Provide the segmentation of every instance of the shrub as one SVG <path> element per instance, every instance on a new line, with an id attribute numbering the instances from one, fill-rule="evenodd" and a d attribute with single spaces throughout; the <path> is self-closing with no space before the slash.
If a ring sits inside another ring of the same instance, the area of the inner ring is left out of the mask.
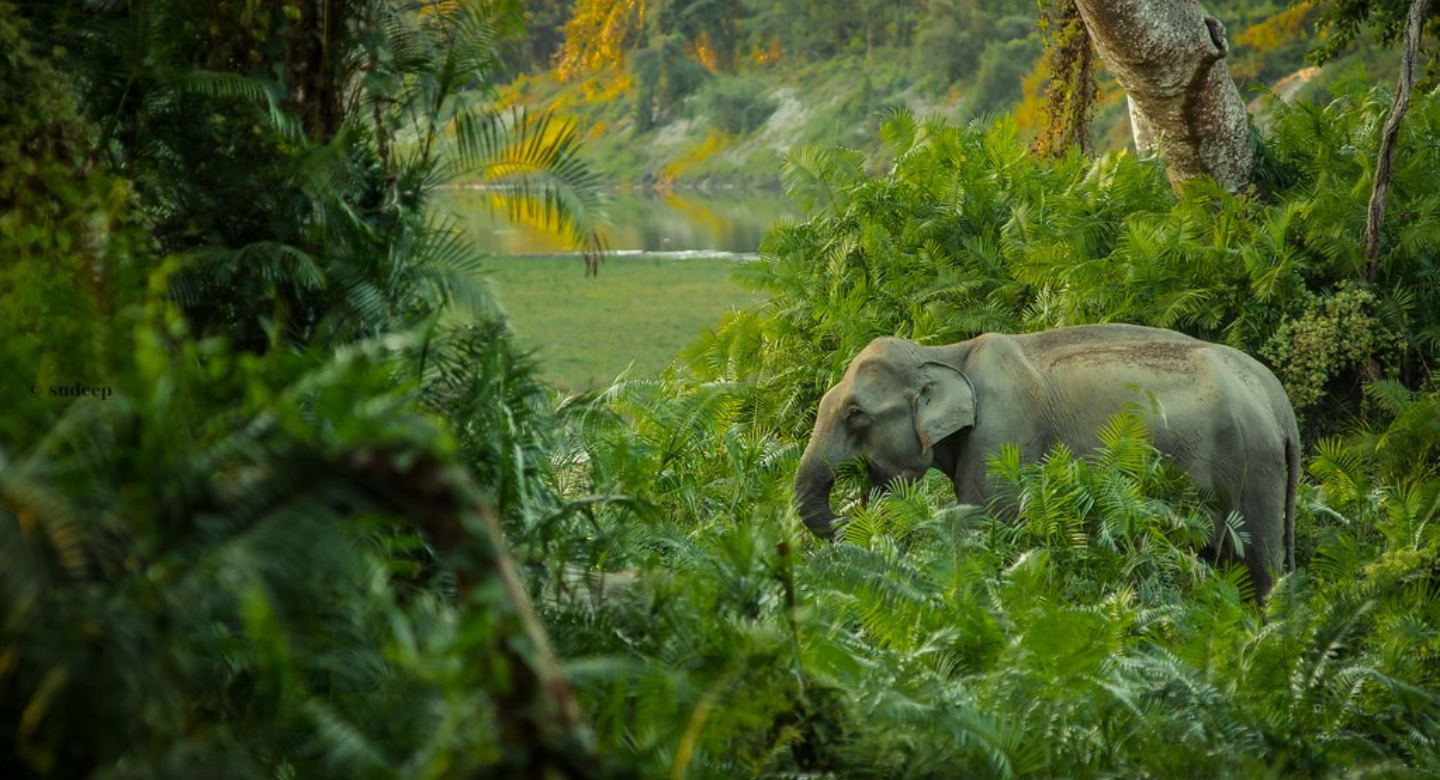
<path id="1" fill-rule="evenodd" d="M 1309 438 L 1334 423 L 1333 409 L 1358 409 L 1365 381 L 1394 376 L 1414 386 L 1426 380 L 1440 341 L 1440 290 L 1436 290 L 1435 198 L 1424 182 L 1440 174 L 1440 154 L 1423 140 L 1440 118 L 1440 99 L 1425 96 L 1414 104 L 1415 132 L 1403 136 L 1399 154 L 1406 163 L 1390 193 L 1396 218 L 1387 226 L 1377 280 L 1361 289 L 1366 267 L 1358 243 L 1366 209 L 1365 190 L 1348 185 L 1362 175 L 1359 149 L 1372 148 L 1382 103 L 1369 94 L 1345 98 L 1322 108 L 1280 105 L 1273 108 L 1276 134 L 1269 144 L 1272 192 L 1230 194 L 1198 181 L 1177 198 L 1157 162 L 1116 152 L 1092 161 L 1076 157 L 1048 164 L 1031 159 L 1008 121 L 957 127 L 935 119 L 919 122 L 902 109 L 890 112 L 881 130 L 896 163 L 884 176 L 867 175 L 860 155 L 838 148 L 803 148 L 790 155 L 783 174 L 790 195 L 809 210 L 808 220 L 777 228 L 762 245 L 762 261 L 744 270 L 742 280 L 775 297 L 769 307 L 732 316 L 699 348 L 695 368 L 703 377 L 751 380 L 781 400 L 764 421 L 802 434 L 802 417 L 861 347 L 877 335 L 899 335 L 934 344 L 963 340 L 986 330 L 1020 331 L 1111 320 L 1179 329 L 1272 360 L 1272 368 L 1295 388 L 1294 403 L 1308 418 Z"/>
<path id="2" fill-rule="evenodd" d="M 713 77 L 697 94 L 696 111 L 716 128 L 733 136 L 743 135 L 761 127 L 776 109 L 777 103 L 774 97 L 766 92 L 763 83 L 754 77 L 743 75 Z"/>
<path id="3" fill-rule="evenodd" d="M 57 405 L 31 394 L 67 382 L 103 385 L 119 356 L 130 351 L 128 313 L 144 283 L 133 253 L 145 247 L 145 239 L 135 228 L 128 184 L 95 167 L 87 155 L 89 133 L 61 72 L 32 51 L 8 3 L 0 6 L 0 101 L 7 103 L 7 118 L 0 126 L 0 328 L 0 356 L 8 378 L 0 392 L 10 412 L 0 419 L 0 445 L 24 446 L 39 438 L 56 418 Z"/>
<path id="4" fill-rule="evenodd" d="M 1279 369 L 1280 377 L 1295 407 L 1302 410 L 1315 407 L 1325 396 L 1332 379 L 1343 377 L 1374 381 L 1382 365 L 1396 365 L 1403 341 L 1376 319 L 1375 310 L 1378 299 L 1371 291 L 1343 282 L 1339 288 L 1322 296 L 1306 292 L 1299 317 L 1283 321 L 1271 338 L 1264 343 L 1261 354 Z"/>

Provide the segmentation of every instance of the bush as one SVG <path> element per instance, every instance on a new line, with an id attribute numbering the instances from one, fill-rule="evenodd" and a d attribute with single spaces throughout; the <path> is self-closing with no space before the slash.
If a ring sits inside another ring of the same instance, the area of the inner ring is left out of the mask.
<path id="1" fill-rule="evenodd" d="M 1186 482 L 1170 472 L 1134 416 L 1119 416 L 1105 432 L 1106 449 L 1083 461 L 1058 448 L 1040 463 L 1024 465 L 1002 451 L 990 466 L 1013 522 L 992 513 L 947 509 L 949 484 L 902 485 L 889 494 L 841 494 L 844 543 L 817 543 L 785 506 L 797 445 L 755 422 L 758 407 L 776 402 L 749 383 L 699 382 L 677 375 L 618 386 L 589 402 L 570 462 L 582 475 L 569 494 L 609 498 L 586 504 L 593 530 L 568 542 L 568 560 L 593 572 L 628 568 L 622 586 L 579 591 L 555 577 L 542 590 L 543 613 L 565 657 L 599 657 L 572 667 L 605 753 L 624 756 L 645 775 L 662 773 L 682 759 L 689 774 L 710 777 L 829 773 L 839 776 L 985 776 L 1254 776 L 1306 777 L 1355 770 L 1424 774 L 1440 757 L 1412 723 L 1440 724 L 1440 695 L 1428 670 L 1440 657 L 1431 639 L 1440 616 L 1433 594 L 1440 530 L 1422 520 L 1440 489 L 1435 476 L 1384 489 L 1385 501 L 1410 508 L 1384 514 L 1373 491 L 1343 492 L 1347 483 L 1375 468 L 1359 450 L 1335 456 L 1342 467 L 1315 466 L 1325 500 L 1311 493 L 1305 515 L 1309 568 L 1280 581 L 1263 616 L 1247 599 L 1242 567 L 1218 570 L 1196 555 L 1213 525 Z M 1339 509 L 1349 520 L 1314 521 Z"/>
<path id="2" fill-rule="evenodd" d="M 501 20 L 480 4 L 447 3 L 442 20 L 377 3 L 326 45 L 364 47 L 407 69 L 404 79 L 372 78 L 362 87 L 416 91 L 361 111 L 332 137 L 309 143 L 268 82 L 199 68 L 189 59 L 211 14 L 245 16 L 245 25 L 211 24 L 213 64 L 248 69 L 265 56 L 283 78 L 282 43 L 306 17 L 293 7 L 153 2 L 138 10 L 127 4 L 25 4 L 24 9 L 54 27 L 21 34 L 13 7 L 0 4 L 0 94 L 8 108 L 0 130 L 0 354 L 7 366 L 7 407 L 0 433 L 0 774 L 23 778 L 343 775 L 349 777 L 556 776 L 582 765 L 589 776 L 604 776 L 508 555 L 500 524 L 531 529 L 556 508 L 548 483 L 547 400 L 466 272 L 478 254 L 453 226 L 430 219 L 426 200 L 448 171 L 487 169 L 497 182 L 526 171 L 513 189 L 516 211 L 578 229 L 593 179 L 573 157 L 574 135 L 539 118 L 450 109 L 454 73 L 480 70 Z M 400 110 L 437 143 L 397 153 L 391 135 L 399 125 Z M 73 83 L 27 45 L 32 39 L 85 41 L 48 52 L 80 74 Z M 51 397 L 34 389 L 75 383 L 105 391 L 102 397 Z M 83 87 L 104 131 L 82 124 L 73 91 Z M 284 28 L 268 46 L 247 47 L 274 22 Z M 108 72 L 114 54 L 145 74 Z M 437 324 L 459 302 L 467 324 Z M 245 51 L 242 66 L 221 56 L 229 45 Z"/>
<path id="3" fill-rule="evenodd" d="M 716 128 L 734 136 L 744 135 L 761 127 L 776 109 L 778 104 L 773 95 L 768 94 L 761 80 L 745 75 L 715 77 L 707 82 L 697 95 L 696 111 Z"/>

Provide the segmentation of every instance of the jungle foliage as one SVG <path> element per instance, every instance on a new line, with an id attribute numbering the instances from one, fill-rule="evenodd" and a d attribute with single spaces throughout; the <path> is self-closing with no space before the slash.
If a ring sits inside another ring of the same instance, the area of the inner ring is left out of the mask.
<path id="1" fill-rule="evenodd" d="M 1175 195 L 1157 162 L 1119 154 L 1038 162 L 1007 120 L 957 127 L 892 111 L 881 128 L 896 164 L 883 176 L 868 175 L 857 152 L 811 147 L 791 155 L 783 176 L 808 218 L 773 231 L 746 278 L 770 301 L 730 317 L 689 350 L 687 366 L 658 381 L 620 384 L 588 405 L 572 463 L 589 473 L 568 491 L 615 497 L 594 507 L 596 547 L 565 545 L 573 568 L 633 569 L 642 583 L 617 593 L 594 585 L 576 605 L 559 582 L 541 598 L 563 655 L 603 652 L 618 658 L 604 679 L 588 662 L 577 681 L 601 738 L 671 776 L 1348 776 L 1423 777 L 1437 772 L 1437 560 L 1436 392 L 1429 372 L 1436 352 L 1430 182 L 1440 164 L 1429 149 L 1440 100 L 1419 100 L 1397 159 L 1403 160 L 1379 276 L 1370 284 L 1360 246 L 1372 156 L 1388 96 L 1378 89 L 1321 106 L 1274 104 L 1256 186 L 1235 196 L 1200 182 Z M 837 492 L 844 544 L 815 543 L 783 504 L 818 399 L 863 344 L 882 334 L 944 344 L 991 330 L 1022 331 L 1104 320 L 1171 326 L 1263 356 L 1285 381 L 1306 421 L 1310 474 L 1300 493 L 1298 572 L 1284 579 L 1263 612 L 1253 607 L 1243 572 L 1195 557 L 1211 531 L 1195 492 L 1156 457 L 1137 415 L 1115 417 L 1092 459 L 1060 450 L 1034 465 L 1002 450 L 989 465 L 1015 520 L 1000 521 L 984 507 L 956 507 L 942 478 L 873 494 L 856 474 Z M 672 714 L 668 730 L 640 715 L 653 707 Z"/>
<path id="2" fill-rule="evenodd" d="M 895 164 L 876 177 L 847 149 L 811 148 L 792 154 L 783 175 L 806 220 L 776 229 L 747 278 L 770 299 L 719 324 L 669 373 L 555 403 L 464 271 L 475 250 L 428 214 L 429 195 L 452 167 L 534 175 L 514 214 L 568 224 L 580 240 L 595 190 L 567 135 L 492 116 L 453 88 L 483 83 L 490 52 L 508 21 L 438 24 L 503 5 L 364 3 L 36 3 L 0 11 L 0 84 L 30 112 L 0 126 L 0 326 L 10 379 L 0 434 L 0 764 L 4 777 L 1116 777 L 1430 777 L 1440 771 L 1440 552 L 1435 261 L 1438 98 L 1418 98 L 1404 124 L 1378 272 L 1372 282 L 1358 245 L 1384 92 L 1355 93 L 1323 106 L 1274 105 L 1254 189 L 1234 195 L 1195 181 L 1175 194 L 1156 162 L 1119 154 L 1037 161 L 1006 118 L 959 127 L 890 112 L 881 131 Z M 1029 465 L 1002 450 L 990 465 L 1015 518 L 956 505 L 936 478 L 873 496 L 853 477 L 842 492 L 843 544 L 814 541 L 790 510 L 790 482 L 817 398 L 861 345 L 879 334 L 943 343 L 985 331 L 1119 320 L 1165 325 L 1244 348 L 1274 366 L 1306 416 L 1311 455 L 1300 499 L 1298 563 L 1261 611 L 1250 601 L 1243 571 L 1196 557 L 1209 525 L 1196 493 L 1155 454 L 1138 415 L 1117 415 L 1091 459 L 1060 451 Z M 289 68 L 286 26 L 320 23 L 323 9 L 347 11 L 354 110 L 323 122 Z M 241 30 L 266 43 L 227 59 L 174 30 Z M 26 390 L 78 381 L 110 387 L 110 398 L 33 398 Z M 134 81 L 111 102 L 81 100 L 111 78 Z"/>
<path id="3" fill-rule="evenodd" d="M 501 516 L 517 511 L 543 472 L 545 394 L 471 271 L 481 254 L 427 207 L 437 187 L 462 173 L 495 186 L 495 203 L 518 217 L 549 221 L 587 247 L 598 181 L 575 155 L 574 131 L 543 116 L 493 112 L 482 91 L 498 39 L 516 28 L 515 9 L 486 3 L 195 3 L 0 3 L 0 95 L 8 108 L 0 132 L 0 345 L 6 365 L 0 436 L 0 773 L 7 777 L 445 777 L 493 772 L 604 776 L 499 533 Z M 441 323 L 442 310 L 468 315 Z"/>

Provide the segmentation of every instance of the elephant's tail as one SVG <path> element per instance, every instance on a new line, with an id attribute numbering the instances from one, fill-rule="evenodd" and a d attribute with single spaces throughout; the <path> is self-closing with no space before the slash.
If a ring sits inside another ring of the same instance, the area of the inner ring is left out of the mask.
<path id="1" fill-rule="evenodd" d="M 1294 572 L 1296 568 L 1295 547 L 1295 527 L 1296 501 L 1300 472 L 1300 450 L 1298 437 L 1292 435 L 1286 437 L 1285 448 L 1285 456 L 1288 479 L 1285 503 L 1285 515 L 1284 520 L 1286 572 Z"/>

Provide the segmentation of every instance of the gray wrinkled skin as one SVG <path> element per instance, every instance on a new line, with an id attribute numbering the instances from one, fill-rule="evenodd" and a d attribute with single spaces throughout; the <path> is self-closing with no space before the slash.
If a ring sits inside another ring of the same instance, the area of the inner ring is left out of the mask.
<path id="1" fill-rule="evenodd" d="M 841 381 L 822 398 L 812 435 L 797 471 L 794 500 L 808 528 L 827 539 L 833 534 L 830 498 L 837 466 L 864 454 L 869 460 L 871 477 L 879 484 L 919 477 L 933 467 L 950 477 L 960 503 L 983 504 L 988 498 L 984 459 L 1004 443 L 1018 444 L 1024 461 L 1033 462 L 1061 442 L 1082 456 L 1100 445 L 1095 433 L 1128 402 L 1162 410 L 1148 419 L 1155 445 L 1189 473 L 1197 487 L 1217 498 L 1216 539 L 1225 539 L 1222 518 L 1232 510 L 1240 513 L 1249 541 L 1242 556 L 1258 596 L 1263 600 L 1278 573 L 1293 567 L 1294 496 L 1299 472 L 1299 437 L 1293 410 L 1281 385 L 1268 369 L 1242 352 L 1166 330 L 1126 325 L 1089 325 L 1021 335 L 988 334 L 957 344 L 930 348 L 892 337 L 873 340 L 851 363 Z"/>

